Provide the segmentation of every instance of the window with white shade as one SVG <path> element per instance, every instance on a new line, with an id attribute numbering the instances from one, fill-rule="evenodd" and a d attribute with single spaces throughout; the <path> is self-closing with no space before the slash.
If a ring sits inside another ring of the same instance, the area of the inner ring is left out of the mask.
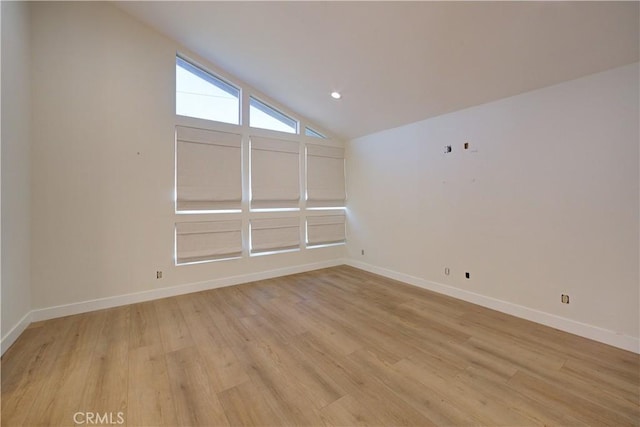
<path id="1" fill-rule="evenodd" d="M 345 180 L 345 172 L 344 149 L 338 147 L 324 146 L 308 144 L 306 151 L 306 190 L 307 208 L 344 207 L 346 199 Z"/>
<path id="2" fill-rule="evenodd" d="M 299 158 L 300 144 L 296 142 L 250 136 L 251 152 L 251 209 L 285 209 L 298 208 L 300 197 L 300 163 Z"/>
<path id="3" fill-rule="evenodd" d="M 186 222 L 175 224 L 176 242 L 176 264 L 183 264 L 219 260 L 237 258 L 242 256 L 242 243 L 241 220 L 226 220 L 224 221 Z"/>
<path id="4" fill-rule="evenodd" d="M 298 217 L 290 217 L 288 218 L 264 218 L 252 219 L 250 222 L 251 246 L 251 254 L 261 254 L 295 250 L 300 248 L 300 221 Z"/>
<path id="5" fill-rule="evenodd" d="M 242 191 L 241 135 L 182 126 L 176 126 L 176 211 L 206 211 L 237 210 L 241 209 Z"/>
<path id="6" fill-rule="evenodd" d="M 234 86 L 187 61 L 180 57 L 176 57 L 176 114 L 184 116 L 216 121 L 238 125 L 240 121 L 240 90 Z"/>
<path id="7" fill-rule="evenodd" d="M 345 214 L 335 214 L 337 215 L 308 216 L 306 220 L 307 242 L 307 246 L 311 247 L 316 246 L 321 246 L 333 244 L 345 243 Z"/>
<path id="8" fill-rule="evenodd" d="M 315 129 L 316 125 L 280 108 L 248 87 L 233 84 L 211 72 L 197 62 L 179 54 L 175 56 L 175 171 L 174 259 L 176 266 L 289 252 L 287 256 L 294 258 L 308 250 L 345 243 L 345 167 L 344 150 L 338 141 L 332 141 Z"/>

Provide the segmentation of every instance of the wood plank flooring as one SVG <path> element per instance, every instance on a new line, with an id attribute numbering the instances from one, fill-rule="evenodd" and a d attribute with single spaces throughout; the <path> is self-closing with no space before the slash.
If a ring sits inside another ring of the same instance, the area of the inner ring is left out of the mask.
<path id="1" fill-rule="evenodd" d="M 2 426 L 74 425 L 74 418 L 88 425 L 86 413 L 110 414 L 111 418 L 90 418 L 104 423 L 121 421 L 130 426 L 282 426 L 324 426 L 378 425 L 445 426 L 482 425 L 492 426 L 579 425 L 640 426 L 640 356 L 634 354 L 342 265 L 334 268 L 89 313 L 32 324 L 2 358 Z"/>

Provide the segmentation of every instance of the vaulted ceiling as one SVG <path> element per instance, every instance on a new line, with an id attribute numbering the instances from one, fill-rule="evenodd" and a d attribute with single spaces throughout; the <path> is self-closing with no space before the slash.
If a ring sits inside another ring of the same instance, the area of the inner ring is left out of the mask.
<path id="1" fill-rule="evenodd" d="M 498 99 L 638 61 L 640 15 L 639 2 L 251 2 L 118 2 L 119 7 L 281 103 L 341 137 L 349 139 Z M 342 92 L 343 98 L 337 101 L 328 96 L 333 89 Z"/>

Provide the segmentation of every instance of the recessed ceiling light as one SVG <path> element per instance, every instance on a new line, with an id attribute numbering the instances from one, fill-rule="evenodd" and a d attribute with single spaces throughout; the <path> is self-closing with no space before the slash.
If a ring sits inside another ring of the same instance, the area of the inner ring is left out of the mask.
<path id="1" fill-rule="evenodd" d="M 339 92 L 335 91 L 331 93 L 331 97 L 335 99 L 339 99 L 341 98 L 341 94 Z"/>

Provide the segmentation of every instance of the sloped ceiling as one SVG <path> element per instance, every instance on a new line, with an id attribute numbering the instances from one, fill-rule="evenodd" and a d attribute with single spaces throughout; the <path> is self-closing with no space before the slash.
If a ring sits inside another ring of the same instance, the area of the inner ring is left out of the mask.
<path id="1" fill-rule="evenodd" d="M 341 137 L 349 139 L 509 96 L 638 61 L 640 15 L 639 2 L 388 2 L 118 2 L 118 7 L 255 87 L 274 99 Z M 333 90 L 340 90 L 344 97 L 336 102 L 328 94 Z"/>

